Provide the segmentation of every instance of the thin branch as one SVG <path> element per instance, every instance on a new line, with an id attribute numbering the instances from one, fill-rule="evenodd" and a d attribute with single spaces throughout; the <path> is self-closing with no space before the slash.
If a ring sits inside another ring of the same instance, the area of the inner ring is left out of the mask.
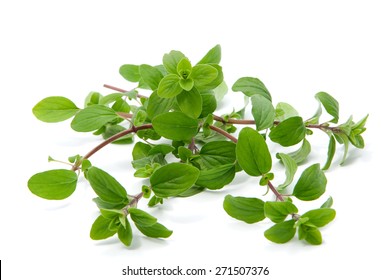
<path id="1" fill-rule="evenodd" d="M 230 119 L 226 120 L 223 118 L 219 116 L 213 115 L 213 119 L 216 121 L 223 122 L 221 123 L 228 124 L 243 124 L 254 125 L 255 123 L 255 121 L 253 120 L 246 120 Z"/>
<path id="2" fill-rule="evenodd" d="M 285 201 L 283 197 L 276 189 L 271 182 L 272 181 L 268 181 L 268 183 L 267 183 L 269 188 L 275 195 L 277 199 L 278 200 L 282 202 Z"/>
<path id="3" fill-rule="evenodd" d="M 130 91 L 127 91 L 123 89 L 113 86 L 105 84 L 104 83 L 103 87 L 107 88 L 120 92 L 125 93 Z M 139 94 L 137 94 L 137 97 L 140 98 L 147 98 L 149 97 Z"/>
<path id="4" fill-rule="evenodd" d="M 210 125 L 209 128 L 222 135 L 229 139 L 235 143 L 237 143 L 238 139 L 233 136 L 227 132 L 225 131 L 224 130 L 212 125 Z"/>
<path id="5" fill-rule="evenodd" d="M 148 129 L 152 128 L 152 124 L 146 124 L 136 127 L 134 126 L 126 130 L 120 132 L 112 136 L 101 143 L 86 154 L 83 158 L 83 159 L 87 159 L 89 158 L 104 147 L 109 144 L 122 137 L 131 133 L 135 133 L 140 130 Z M 72 166 L 72 170 L 74 171 L 78 170 L 80 166 L 80 164 Z"/>

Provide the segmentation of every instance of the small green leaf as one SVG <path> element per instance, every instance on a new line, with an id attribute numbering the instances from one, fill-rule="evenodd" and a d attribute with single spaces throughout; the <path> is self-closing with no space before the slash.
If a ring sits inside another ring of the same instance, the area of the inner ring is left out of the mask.
<path id="1" fill-rule="evenodd" d="M 156 196 L 163 198 L 171 197 L 178 195 L 182 193 L 194 185 L 197 180 L 199 176 L 199 170 L 192 166 L 186 164 L 178 163 L 170 163 L 156 170 L 150 178 L 151 187 Z"/>
<path id="2" fill-rule="evenodd" d="M 322 170 L 328 170 L 332 162 L 333 158 L 335 154 L 336 148 L 336 142 L 334 136 L 330 135 L 329 143 L 328 147 L 327 160 L 325 164 L 322 168 Z"/>
<path id="3" fill-rule="evenodd" d="M 192 90 L 194 86 L 194 82 L 193 79 L 189 78 L 187 79 L 180 79 L 179 82 L 180 85 L 183 90 L 187 91 L 191 91 L 191 88 Z"/>
<path id="4" fill-rule="evenodd" d="M 159 144 L 154 146 L 149 150 L 148 155 L 152 155 L 159 154 L 166 155 L 172 152 L 175 148 L 173 146 L 165 144 Z"/>
<path id="5" fill-rule="evenodd" d="M 92 105 L 95 105 L 100 104 L 100 100 L 102 97 L 102 95 L 98 92 L 93 92 L 93 91 L 89 93 L 85 99 L 84 104 L 85 107 Z"/>
<path id="6" fill-rule="evenodd" d="M 214 67 L 210 65 L 206 64 L 198 64 L 192 68 L 192 71 L 190 76 L 194 81 L 195 87 L 202 86 L 212 82 L 212 81 L 218 77 L 218 70 Z"/>
<path id="7" fill-rule="evenodd" d="M 217 166 L 229 164 L 236 162 L 236 144 L 226 141 L 214 141 L 205 144 L 199 153 L 200 157 L 197 161 L 203 169 L 211 169 Z"/>
<path id="8" fill-rule="evenodd" d="M 191 62 L 185 57 L 181 59 L 177 65 L 177 72 L 180 76 L 182 79 L 186 80 L 189 76 L 191 74 L 192 68 Z"/>
<path id="9" fill-rule="evenodd" d="M 299 239 L 305 239 L 309 244 L 314 245 L 320 245 L 322 242 L 322 236 L 320 231 L 315 227 L 309 226 L 305 224 L 302 224 L 299 228 L 298 232 L 299 236 Z"/>
<path id="10" fill-rule="evenodd" d="M 77 183 L 78 177 L 74 171 L 62 169 L 58 169 L 54 170 L 51 170 L 35 174 L 28 181 L 28 187 L 32 193 L 42 198 L 50 200 L 60 200 L 64 199 L 68 197 L 75 191 Z"/>
<path id="11" fill-rule="evenodd" d="M 206 117 L 210 114 L 211 114 L 216 110 L 217 106 L 217 102 L 215 96 L 211 94 L 201 94 L 202 102 L 202 110 L 200 116 L 201 118 Z"/>
<path id="12" fill-rule="evenodd" d="M 276 126 L 271 129 L 269 136 L 272 141 L 280 144 L 285 147 L 292 146 L 298 143 L 304 139 L 306 134 L 306 128 L 301 117 L 291 117 L 281 122 Z"/>
<path id="13" fill-rule="evenodd" d="M 317 227 L 322 227 L 326 225 L 332 221 L 335 217 L 337 212 L 333 209 L 329 208 L 319 208 L 321 209 L 317 209 L 311 210 L 302 215 L 301 218 L 309 218 L 308 223 Z"/>
<path id="14" fill-rule="evenodd" d="M 239 164 L 246 173 L 251 176 L 260 176 L 265 173 L 269 172 L 272 166 L 272 161 L 271 156 L 269 152 L 268 147 L 263 137 L 255 130 L 248 127 L 244 127 L 240 132 L 236 148 L 237 159 Z"/>
<path id="15" fill-rule="evenodd" d="M 92 105 L 78 112 L 72 121 L 71 124 L 72 129 L 78 132 L 89 132 L 100 128 L 107 123 L 115 120 L 119 117 L 114 110 L 105 106 L 101 105 Z"/>
<path id="16" fill-rule="evenodd" d="M 88 170 L 87 175 L 88 180 L 91 186 L 97 195 L 103 200 L 107 202 L 114 203 L 121 203 L 125 204 L 128 202 L 128 198 L 126 190 L 117 180 L 110 175 L 104 171 L 96 167 L 92 167 Z"/>
<path id="17" fill-rule="evenodd" d="M 149 208 L 150 207 L 153 207 L 157 205 L 158 204 L 163 204 L 163 198 L 158 197 L 154 195 L 155 196 L 152 196 L 148 203 Z"/>
<path id="18" fill-rule="evenodd" d="M 344 144 L 344 151 L 343 156 L 341 160 L 340 165 L 343 165 L 345 162 L 348 154 L 349 146 L 349 141 L 348 136 L 343 133 L 335 133 L 334 135 L 336 140 L 341 143 Z"/>
<path id="19" fill-rule="evenodd" d="M 291 117 L 299 116 L 299 114 L 290 104 L 282 102 L 280 102 L 276 105 L 275 112 L 275 120 L 278 121 L 282 121 Z"/>
<path id="20" fill-rule="evenodd" d="M 252 114 L 255 120 L 256 124 L 256 130 L 260 131 L 269 128 L 273 126 L 275 115 L 275 111 L 273 106 L 270 100 L 261 95 L 255 95 L 251 96 L 252 108 Z"/>
<path id="21" fill-rule="evenodd" d="M 205 64 L 212 67 L 216 69 L 217 73 L 216 77 L 212 80 L 209 82 L 205 84 L 200 83 L 196 83 L 196 81 L 195 80 L 195 85 L 199 91 L 204 92 L 208 91 L 213 90 L 223 83 L 224 79 L 223 71 L 221 66 L 217 64 Z M 206 65 L 204 64 L 198 64 L 201 65 Z M 211 79 L 211 75 L 209 78 Z"/>
<path id="22" fill-rule="evenodd" d="M 105 131 L 104 131 L 102 135 L 104 139 L 107 139 L 127 129 L 120 125 L 106 125 Z M 133 136 L 132 134 L 128 134 L 112 142 L 114 144 L 129 144 L 133 142 Z"/>
<path id="23" fill-rule="evenodd" d="M 177 70 L 177 66 L 181 59 L 185 58 L 185 55 L 179 51 L 176 51 L 174 50 L 169 53 L 164 55 L 163 58 L 163 64 L 168 73 L 174 74 L 178 74 Z"/>
<path id="24" fill-rule="evenodd" d="M 157 219 L 144 211 L 136 208 L 130 208 L 128 211 L 132 220 L 133 220 L 136 225 L 144 226 L 148 227 L 149 226 L 155 225 L 153 224 L 157 223 Z"/>
<path id="25" fill-rule="evenodd" d="M 286 154 L 288 155 L 298 164 L 304 162 L 310 153 L 311 151 L 311 147 L 310 142 L 309 142 L 304 138 L 302 142 L 302 143 L 301 147 L 297 150 L 293 152 Z"/>
<path id="26" fill-rule="evenodd" d="M 227 84 L 224 81 L 220 84 L 213 90 L 214 94 L 215 97 L 218 102 L 222 101 L 222 100 L 226 94 L 227 94 L 229 89 L 228 88 Z"/>
<path id="27" fill-rule="evenodd" d="M 226 195 L 224 200 L 223 207 L 227 214 L 234 218 L 245 222 L 250 224 L 258 222 L 265 218 L 264 211 L 264 202 L 260 199 L 256 198 L 238 197 L 234 197 L 230 195 Z"/>
<path id="28" fill-rule="evenodd" d="M 97 217 L 97 218 L 92 225 L 90 232 L 90 238 L 93 240 L 101 240 L 106 239 L 114 235 L 117 232 L 109 230 L 109 226 L 111 222 L 111 219 L 107 219 L 101 215 Z"/>
<path id="29" fill-rule="evenodd" d="M 141 77 L 139 72 L 139 68 L 141 68 L 137 65 L 127 64 L 123 65 L 122 65 L 119 70 L 120 75 L 127 80 L 133 82 L 139 82 L 139 81 Z"/>
<path id="30" fill-rule="evenodd" d="M 167 112 L 169 113 L 164 113 L 157 116 L 152 120 L 152 124 L 155 131 L 160 135 L 168 139 L 175 140 L 189 140 L 197 134 L 198 130 L 198 124 L 197 120 L 189 117 L 183 113 L 179 112 Z"/>
<path id="31" fill-rule="evenodd" d="M 140 75 L 145 83 L 148 85 L 151 90 L 156 90 L 158 87 L 160 82 L 163 77 L 162 73 L 159 70 L 152 66 L 146 64 L 142 64 L 141 66 L 140 64 L 139 71 Z"/>
<path id="32" fill-rule="evenodd" d="M 282 162 L 285 167 L 286 171 L 285 169 L 286 178 L 284 183 L 278 186 L 278 190 L 282 190 L 284 189 L 292 183 L 293 179 L 298 167 L 297 166 L 296 162 L 287 154 L 282 153 L 278 153 L 277 156 L 277 158 L 281 159 Z"/>
<path id="33" fill-rule="evenodd" d="M 178 75 L 174 74 L 170 74 L 166 76 L 161 80 L 157 90 L 158 95 L 162 98 L 172 98 L 180 94 L 183 90 L 180 84 L 180 79 Z"/>
<path id="34" fill-rule="evenodd" d="M 144 142 L 137 142 L 134 146 L 132 153 L 133 160 L 138 160 L 146 157 L 149 156 L 149 152 L 152 148 L 151 145 L 143 143 Z"/>
<path id="35" fill-rule="evenodd" d="M 152 119 L 156 116 L 160 114 L 168 112 L 173 106 L 175 100 L 171 98 L 164 98 L 160 97 L 157 93 L 157 91 L 154 91 L 149 97 L 146 111 L 150 119 Z"/>
<path id="36" fill-rule="evenodd" d="M 108 105 L 114 102 L 115 102 L 123 97 L 125 95 L 122 93 L 111 93 L 113 94 L 109 94 L 100 98 L 98 104 L 103 105 Z"/>
<path id="37" fill-rule="evenodd" d="M 263 83 L 258 78 L 248 77 L 243 77 L 239 79 L 233 84 L 232 89 L 235 93 L 239 91 L 244 93 L 245 95 L 250 97 L 254 95 L 260 95 L 266 98 L 270 101 L 272 101 L 271 95 L 270 94 L 268 90 Z"/>
<path id="38" fill-rule="evenodd" d="M 172 231 L 166 228 L 166 227 L 159 223 L 155 223 L 154 225 L 146 227 L 147 226 L 142 226 L 138 224 L 136 224 L 136 226 L 140 232 L 144 234 L 146 236 L 153 238 L 167 238 L 171 236 L 172 232 Z"/>
<path id="39" fill-rule="evenodd" d="M 126 226 L 124 226 L 121 224 L 118 229 L 118 237 L 123 244 L 127 246 L 130 246 L 133 238 L 132 229 L 129 222 L 127 218 L 125 220 Z"/>
<path id="40" fill-rule="evenodd" d="M 325 92 L 320 92 L 315 95 L 315 96 L 318 101 L 322 104 L 325 109 L 333 118 L 330 122 L 337 123 L 339 119 L 339 104 L 337 100 L 332 97 L 332 96 Z"/>
<path id="41" fill-rule="evenodd" d="M 197 63 L 200 64 L 205 64 L 214 63 L 219 64 L 221 59 L 221 46 L 218 44 L 208 51 L 208 53 Z"/>
<path id="42" fill-rule="evenodd" d="M 305 201 L 315 200 L 321 196 L 325 192 L 327 181 L 323 171 L 321 169 L 319 164 L 314 164 L 304 170 L 299 179 L 293 191 L 293 195 L 299 199 Z"/>
<path id="43" fill-rule="evenodd" d="M 211 169 L 201 170 L 198 180 L 196 181 L 196 185 L 210 189 L 214 190 L 219 189 L 232 182 L 235 176 L 235 163 L 223 165 L 218 165 Z"/>
<path id="44" fill-rule="evenodd" d="M 331 208 L 333 204 L 333 198 L 330 196 L 321 206 L 320 208 Z"/>
<path id="45" fill-rule="evenodd" d="M 298 213 L 298 211 L 297 207 L 293 204 L 291 202 L 287 201 L 282 202 L 278 201 L 275 202 L 267 201 L 264 206 L 264 210 L 265 216 L 275 223 L 279 223 L 284 221 L 289 214 L 293 214 Z"/>
<path id="46" fill-rule="evenodd" d="M 264 236 L 269 240 L 275 243 L 283 244 L 291 240 L 294 236 L 296 232 L 296 228 L 294 227 L 295 223 L 295 221 L 293 220 L 289 220 L 276 224 L 264 232 Z"/>
<path id="47" fill-rule="evenodd" d="M 196 88 L 192 88 L 192 90 L 188 91 L 184 91 L 180 94 L 176 96 L 177 103 L 181 111 L 187 115 L 188 116 L 194 119 L 197 119 L 202 111 L 202 98 L 197 89 Z"/>
<path id="48" fill-rule="evenodd" d="M 184 192 L 178 195 L 178 197 L 190 197 L 200 193 L 204 191 L 205 189 L 204 187 L 194 186 L 190 188 Z"/>
<path id="49" fill-rule="evenodd" d="M 60 122 L 68 119 L 74 116 L 80 109 L 70 100 L 64 97 L 58 96 L 53 96 L 45 98 L 39 102 L 33 107 L 32 111 L 36 118 L 44 122 L 52 123 L 56 122 Z"/>

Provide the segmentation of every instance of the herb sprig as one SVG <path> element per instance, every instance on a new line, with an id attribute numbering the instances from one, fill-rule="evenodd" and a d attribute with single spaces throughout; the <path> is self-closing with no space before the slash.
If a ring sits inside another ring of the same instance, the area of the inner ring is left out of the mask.
<path id="1" fill-rule="evenodd" d="M 173 233 L 147 212 L 138 208 L 139 199 L 147 199 L 149 207 L 156 207 L 173 197 L 189 197 L 205 191 L 213 191 L 221 189 L 232 183 L 237 173 L 242 172 L 258 178 L 259 184 L 275 195 L 267 202 L 257 197 L 237 197 L 226 195 L 223 202 L 223 207 L 227 214 L 236 219 L 250 224 L 259 222 L 267 218 L 275 224 L 263 233 L 267 239 L 276 243 L 287 243 L 297 234 L 299 239 L 314 245 L 323 243 L 320 228 L 331 222 L 336 216 L 336 211 L 332 208 L 333 200 L 330 196 L 321 206 L 300 214 L 297 204 L 320 199 L 326 190 L 327 181 L 324 171 L 331 166 L 336 150 L 337 142 L 345 148 L 340 164 L 344 163 L 351 145 L 360 149 L 364 148 L 363 134 L 368 115 L 356 122 L 351 118 L 339 125 L 339 102 L 327 92 L 317 92 L 318 107 L 314 115 L 306 120 L 289 104 L 282 102 L 273 105 L 271 94 L 262 81 L 254 77 L 241 77 L 233 84 L 232 91 L 243 95 L 247 102 L 243 109 L 219 116 L 215 114 L 218 104 L 228 91 L 221 65 L 221 49 L 218 45 L 208 51 L 198 63 L 194 64 L 180 51 L 171 51 L 163 56 L 162 64 L 155 66 L 126 64 L 120 67 L 119 72 L 125 79 L 134 84 L 134 88 L 128 91 L 109 85 L 103 85 L 115 92 L 107 95 L 92 91 L 86 98 L 82 109 L 66 97 L 58 96 L 47 97 L 36 104 L 33 109 L 34 116 L 44 122 L 61 122 L 72 118 L 71 128 L 78 132 L 92 132 L 103 137 L 104 141 L 84 155 L 70 156 L 65 164 L 70 164 L 72 168 L 50 170 L 35 174 L 28 180 L 28 188 L 34 194 L 45 199 L 56 200 L 65 199 L 74 193 L 81 174 L 85 177 L 98 197 L 93 199 L 101 213 L 92 224 L 90 235 L 93 240 L 105 239 L 115 235 L 127 246 L 132 244 L 134 226 L 144 235 L 153 238 L 167 238 Z M 135 171 L 134 176 L 148 179 L 149 184 L 140 186 L 138 194 L 128 194 L 126 190 L 114 177 L 91 163 L 90 158 L 110 143 L 115 144 L 133 144 L 132 165 Z M 310 136 L 317 129 L 329 135 L 328 155 L 323 163 L 313 163 L 302 171 L 294 186 L 291 185 L 301 164 L 306 161 L 311 151 Z M 273 160 L 280 160 L 285 169 L 285 181 L 278 186 L 274 185 Z M 266 141 L 278 143 L 280 148 L 273 159 Z M 251 119 L 244 119 L 246 108 L 250 101 Z M 285 147 L 297 147 L 295 151 L 287 153 L 283 151 Z M 325 109 L 329 118 L 324 122 L 322 113 Z M 139 94 L 140 89 L 150 91 L 148 95 Z"/>

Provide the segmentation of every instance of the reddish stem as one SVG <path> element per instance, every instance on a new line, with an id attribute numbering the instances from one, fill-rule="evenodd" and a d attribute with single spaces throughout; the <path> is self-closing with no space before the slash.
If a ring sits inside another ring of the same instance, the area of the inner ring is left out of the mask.
<path id="1" fill-rule="evenodd" d="M 233 136 L 227 132 L 225 131 L 224 130 L 212 125 L 211 125 L 208 127 L 212 130 L 213 130 L 229 139 L 235 143 L 237 143 L 238 139 Z"/>
<path id="2" fill-rule="evenodd" d="M 282 195 L 278 192 L 271 182 L 272 181 L 268 181 L 268 186 L 275 195 L 277 199 L 278 200 L 282 202 L 284 201 L 284 199 Z"/>
<path id="3" fill-rule="evenodd" d="M 113 86 L 105 84 L 104 83 L 103 87 L 107 88 L 120 92 L 125 93 L 130 91 L 127 91 L 123 89 Z M 140 98 L 147 98 L 149 97 L 139 94 L 137 94 L 137 97 Z"/>

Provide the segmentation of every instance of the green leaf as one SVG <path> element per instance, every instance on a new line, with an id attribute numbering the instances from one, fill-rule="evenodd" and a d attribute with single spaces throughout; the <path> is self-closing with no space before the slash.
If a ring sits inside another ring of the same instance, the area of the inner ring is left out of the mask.
<path id="1" fill-rule="evenodd" d="M 295 174 L 297 170 L 297 165 L 295 161 L 287 154 L 282 153 L 278 153 L 277 156 L 278 159 L 281 159 L 282 162 L 285 167 L 286 171 L 285 169 L 286 178 L 284 183 L 278 186 L 278 190 L 282 190 L 289 186 L 293 180 Z"/>
<path id="2" fill-rule="evenodd" d="M 132 220 L 133 220 L 136 225 L 144 226 L 148 227 L 149 226 L 155 225 L 153 224 L 157 223 L 157 219 L 144 211 L 136 208 L 130 208 L 128 211 Z"/>
<path id="3" fill-rule="evenodd" d="M 166 76 L 161 80 L 157 90 L 158 95 L 162 98 L 172 98 L 176 96 L 182 92 L 183 90 L 180 84 L 180 79 L 178 75 L 174 74 L 170 74 Z"/>
<path id="4" fill-rule="evenodd" d="M 191 74 L 192 68 L 191 62 L 188 60 L 189 59 L 185 57 L 181 59 L 177 65 L 177 72 L 182 79 L 186 80 L 189 76 Z"/>
<path id="5" fill-rule="evenodd" d="M 157 91 L 154 91 L 149 97 L 146 111 L 150 119 L 152 119 L 156 116 L 160 114 L 168 112 L 173 106 L 175 100 L 171 98 L 164 98 L 160 97 L 157 93 Z"/>
<path id="6" fill-rule="evenodd" d="M 281 122 L 276 126 L 271 129 L 269 136 L 272 141 L 280 144 L 285 147 L 292 146 L 298 143 L 305 138 L 306 132 L 306 128 L 301 117 L 291 117 Z"/>
<path id="7" fill-rule="evenodd" d="M 295 221 L 293 220 L 289 220 L 276 224 L 264 232 L 264 236 L 269 240 L 275 243 L 283 244 L 291 240 L 294 236 L 296 232 L 296 228 L 294 227 L 295 223 Z"/>
<path id="8" fill-rule="evenodd" d="M 217 166 L 229 164 L 236 162 L 236 144 L 226 141 L 214 141 L 205 144 L 202 148 L 199 154 L 200 156 L 197 162 L 198 162 L 203 169 L 211 169 Z"/>
<path id="9" fill-rule="evenodd" d="M 207 64 L 206 65 L 211 66 L 216 69 L 217 73 L 216 77 L 212 80 L 209 82 L 205 84 L 198 83 L 198 84 L 195 83 L 196 86 L 199 91 L 205 92 L 211 90 L 213 90 L 223 83 L 224 79 L 223 71 L 221 66 L 217 64 Z M 200 65 L 204 65 L 206 64 L 199 64 Z"/>
<path id="10" fill-rule="evenodd" d="M 51 170 L 35 174 L 28 181 L 28 187 L 31 192 L 36 195 L 42 198 L 50 200 L 60 200 L 64 199 L 68 197 L 75 191 L 77 183 L 78 177 L 74 171 L 62 169 L 57 169 L 55 170 Z"/>
<path id="11" fill-rule="evenodd" d="M 341 143 L 344 144 L 344 151 L 342 159 L 340 163 L 340 165 L 342 165 L 344 164 L 348 154 L 349 146 L 349 141 L 348 136 L 343 133 L 335 133 L 334 135 L 336 139 L 337 140 Z"/>
<path id="12" fill-rule="evenodd" d="M 323 92 L 320 92 L 315 95 L 316 98 L 325 109 L 333 118 L 330 122 L 337 123 L 339 119 L 339 104 L 337 100 L 327 93 Z"/>
<path id="13" fill-rule="evenodd" d="M 185 55 L 179 51 L 176 51 L 174 50 L 169 53 L 164 55 L 163 58 L 163 64 L 168 73 L 174 74 L 178 74 L 177 70 L 177 66 L 181 59 L 185 58 Z"/>
<path id="14" fill-rule="evenodd" d="M 197 89 L 196 88 L 192 88 L 192 90 L 188 91 L 184 91 L 180 94 L 176 96 L 177 103 L 181 111 L 188 116 L 194 119 L 197 119 L 202 111 L 202 98 Z"/>
<path id="15" fill-rule="evenodd" d="M 88 180 L 91 186 L 97 195 L 103 200 L 107 202 L 114 203 L 121 203 L 125 204 L 129 201 L 127 194 L 126 189 L 114 178 L 110 175 L 104 171 L 96 167 L 92 167 L 88 170 L 87 175 Z"/>
<path id="16" fill-rule="evenodd" d="M 172 232 L 172 231 L 166 228 L 166 227 L 159 223 L 155 223 L 154 225 L 146 227 L 138 224 L 136 224 L 136 226 L 139 230 L 142 233 L 146 236 L 153 238 L 167 238 L 171 236 Z"/>
<path id="17" fill-rule="evenodd" d="M 330 196 L 321 206 L 320 208 L 331 208 L 333 204 L 333 198 Z"/>
<path id="18" fill-rule="evenodd" d="M 317 227 L 322 227 L 333 221 L 336 215 L 336 211 L 334 209 L 328 208 L 319 208 L 321 209 L 317 209 L 311 210 L 302 215 L 301 218 L 309 218 L 308 223 Z"/>
<path id="19" fill-rule="evenodd" d="M 111 219 L 107 219 L 101 215 L 97 217 L 97 218 L 92 225 L 90 232 L 90 238 L 93 240 L 101 240 L 106 239 L 114 235 L 117 232 L 109 230 L 109 226 L 111 222 Z"/>
<path id="20" fill-rule="evenodd" d="M 216 99 L 218 102 L 222 101 L 222 100 L 227 93 L 228 91 L 228 87 L 227 85 L 224 81 L 216 87 L 213 91 L 214 91 L 214 95 Z"/>
<path id="21" fill-rule="evenodd" d="M 301 147 L 297 150 L 293 152 L 286 154 L 288 155 L 298 164 L 304 162 L 310 153 L 311 151 L 311 147 L 310 142 L 309 142 L 304 138 L 302 142 L 302 143 Z"/>
<path id="22" fill-rule="evenodd" d="M 264 213 L 264 203 L 261 199 L 255 198 L 238 197 L 234 197 L 230 195 L 226 195 L 224 200 L 223 207 L 227 214 L 234 218 L 245 222 L 250 224 L 258 222 L 265 218 Z"/>
<path id="23" fill-rule="evenodd" d="M 117 101 L 117 100 L 121 99 L 124 95 L 123 93 L 114 93 L 101 97 L 98 104 L 103 105 L 107 105 Z"/>
<path id="24" fill-rule="evenodd" d="M 133 160 L 138 160 L 146 157 L 149 156 L 149 152 L 151 149 L 152 148 L 151 145 L 143 143 L 144 142 L 137 142 L 134 146 L 132 153 Z"/>
<path id="25" fill-rule="evenodd" d="M 292 106 L 287 103 L 281 102 L 279 102 L 276 107 L 275 110 L 275 120 L 278 121 L 282 121 L 291 117 L 299 116 L 299 114 Z"/>
<path id="26" fill-rule="evenodd" d="M 155 196 L 152 196 L 148 203 L 149 208 L 150 207 L 153 207 L 157 205 L 158 204 L 163 204 L 163 198 L 158 197 L 154 195 Z"/>
<path id="27" fill-rule="evenodd" d="M 131 107 L 127 102 L 122 99 L 118 99 L 112 106 L 111 108 L 116 112 L 122 112 L 126 113 L 130 112 Z"/>
<path id="28" fill-rule="evenodd" d="M 232 164 L 219 165 L 211 169 L 201 170 L 198 180 L 196 181 L 196 185 L 210 189 L 214 190 L 219 189 L 232 182 L 235 176 L 235 163 L 230 163 Z"/>
<path id="29" fill-rule="evenodd" d="M 197 134 L 198 130 L 198 124 L 197 120 L 189 117 L 183 113 L 179 112 L 167 112 L 169 113 L 164 113 L 157 116 L 152 120 L 152 124 L 155 131 L 160 135 L 168 139 L 175 140 L 189 140 Z"/>
<path id="30" fill-rule="evenodd" d="M 328 170 L 332 162 L 333 158 L 335 154 L 336 148 L 336 142 L 334 136 L 330 135 L 329 143 L 328 147 L 327 160 L 325 164 L 322 168 L 322 170 Z"/>
<path id="31" fill-rule="evenodd" d="M 194 83 L 193 79 L 189 78 L 187 79 L 181 79 L 180 78 L 179 83 L 182 89 L 186 91 L 190 91 L 194 87 Z"/>
<path id="32" fill-rule="evenodd" d="M 308 227 L 304 225 L 300 226 L 306 229 L 305 239 L 309 244 L 314 245 L 318 245 L 322 244 L 322 236 L 320 231 L 316 228 L 312 227 Z"/>
<path id="33" fill-rule="evenodd" d="M 130 246 L 133 238 L 132 229 L 129 222 L 127 218 L 125 220 L 126 224 L 125 228 L 122 224 L 119 226 L 118 233 L 118 237 L 123 244 L 127 246 Z"/>
<path id="34" fill-rule="evenodd" d="M 104 139 L 107 139 L 127 129 L 120 125 L 107 125 L 105 130 L 102 135 Z M 112 142 L 114 144 L 129 144 L 133 142 L 133 136 L 132 134 L 128 134 Z"/>
<path id="35" fill-rule="evenodd" d="M 252 107 L 252 114 L 255 120 L 256 124 L 256 130 L 260 131 L 261 130 L 269 128 L 273 126 L 275 115 L 275 111 L 273 106 L 270 100 L 261 95 L 254 95 L 251 97 Z"/>
<path id="36" fill-rule="evenodd" d="M 289 214 L 293 214 L 298 213 L 298 211 L 297 207 L 293 204 L 291 202 L 287 201 L 282 202 L 278 201 L 275 202 L 267 201 L 264 206 L 264 210 L 265 216 L 275 223 L 279 223 L 284 221 Z"/>
<path id="37" fill-rule="evenodd" d="M 208 52 L 198 63 L 199 64 L 205 64 L 214 63 L 219 64 L 221 60 L 221 46 L 218 44 L 211 49 Z"/>
<path id="38" fill-rule="evenodd" d="M 126 64 L 124 65 L 122 65 L 119 70 L 120 75 L 127 80 L 133 82 L 139 82 L 139 81 L 141 77 L 139 71 L 140 67 L 138 65 Z"/>
<path id="39" fill-rule="evenodd" d="M 141 66 L 140 64 L 139 71 L 140 75 L 145 83 L 149 86 L 151 90 L 156 90 L 158 87 L 160 82 L 163 77 L 162 73 L 159 70 L 152 66 L 146 64 L 142 64 Z"/>
<path id="40" fill-rule="evenodd" d="M 101 100 L 102 96 L 99 92 L 93 92 L 93 91 L 89 93 L 85 99 L 84 104 L 85 107 L 92 105 L 95 105 L 100 103 L 100 98 Z"/>
<path id="41" fill-rule="evenodd" d="M 105 106 L 101 105 L 92 105 L 78 112 L 72 121 L 71 124 L 72 129 L 78 132 L 88 132 L 99 129 L 104 125 L 112 121 L 117 120 L 118 116 L 114 110 Z"/>
<path id="42" fill-rule="evenodd" d="M 271 156 L 269 152 L 268 147 L 263 137 L 255 130 L 249 127 L 245 127 L 240 131 L 236 148 L 237 159 L 239 164 L 246 173 L 251 176 L 260 176 L 265 173 L 269 172 L 272 166 L 272 161 Z"/>
<path id="43" fill-rule="evenodd" d="M 165 144 L 159 144 L 154 146 L 149 150 L 148 155 L 152 155 L 159 154 L 166 155 L 172 152 L 175 148 L 173 146 Z"/>
<path id="44" fill-rule="evenodd" d="M 68 119 L 74 116 L 80 109 L 70 100 L 64 97 L 58 96 L 53 96 L 45 98 L 39 102 L 33 107 L 32 111 L 36 118 L 44 122 L 52 123 L 56 122 L 60 122 Z"/>
<path id="45" fill-rule="evenodd" d="M 171 197 L 178 195 L 182 193 L 194 185 L 197 180 L 199 176 L 199 170 L 192 166 L 186 164 L 176 163 L 170 163 L 156 170 L 150 178 L 151 187 L 156 196 L 163 198 Z"/>
<path id="46" fill-rule="evenodd" d="M 218 77 L 218 70 L 214 67 L 210 65 L 206 64 L 198 64 L 192 68 L 192 71 L 190 76 L 194 81 L 195 87 L 203 86 L 211 82 Z"/>
<path id="47" fill-rule="evenodd" d="M 204 187 L 194 186 L 190 188 L 184 192 L 178 195 L 178 197 L 188 197 L 193 196 L 200 193 L 204 191 L 205 189 Z"/>
<path id="48" fill-rule="evenodd" d="M 211 114 L 216 110 L 217 106 L 217 102 L 215 96 L 211 94 L 201 94 L 202 104 L 202 110 L 200 116 L 201 118 L 206 117 L 210 114 Z"/>
<path id="49" fill-rule="evenodd" d="M 321 169 L 319 164 L 314 164 L 304 170 L 299 179 L 293 191 L 293 195 L 299 199 L 305 201 L 315 200 L 321 196 L 325 192 L 327 181 L 323 171 Z"/>
<path id="50" fill-rule="evenodd" d="M 271 95 L 270 94 L 268 90 L 263 83 L 258 78 L 248 77 L 243 77 L 239 79 L 233 84 L 232 89 L 235 93 L 239 91 L 244 93 L 245 95 L 250 97 L 254 95 L 260 95 L 266 98 L 270 101 L 272 101 Z"/>

